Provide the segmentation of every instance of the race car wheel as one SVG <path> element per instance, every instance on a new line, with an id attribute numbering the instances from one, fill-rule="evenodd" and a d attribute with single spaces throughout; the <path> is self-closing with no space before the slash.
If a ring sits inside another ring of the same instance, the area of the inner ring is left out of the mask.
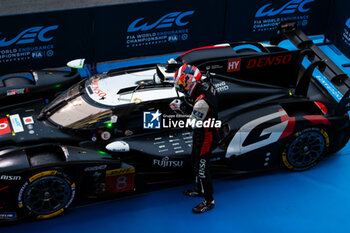
<path id="1" fill-rule="evenodd" d="M 56 171 L 46 171 L 37 174 L 31 177 L 23 186 L 19 194 L 18 204 L 21 209 L 23 207 L 30 215 L 35 217 L 39 219 L 44 219 L 53 217 L 58 215 L 62 213 L 72 202 L 74 198 L 75 194 L 75 184 L 70 182 L 65 176 L 60 173 Z"/>
<path id="2" fill-rule="evenodd" d="M 314 166 L 321 160 L 323 156 L 326 152 L 329 146 L 329 139 L 328 135 L 325 130 L 316 128 L 309 128 L 295 133 L 289 143 L 285 146 L 282 155 L 282 159 L 284 166 L 293 171 L 301 171 L 306 170 Z"/>

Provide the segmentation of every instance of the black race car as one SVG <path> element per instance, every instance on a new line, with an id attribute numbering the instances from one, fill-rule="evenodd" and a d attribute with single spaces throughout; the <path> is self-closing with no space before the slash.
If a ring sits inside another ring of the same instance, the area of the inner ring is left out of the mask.
<path id="1" fill-rule="evenodd" d="M 41 99 L 3 107 L 0 114 L 0 219 L 11 220 L 28 215 L 41 219 L 59 215 L 74 202 L 88 198 L 125 195 L 131 194 L 145 183 L 166 181 L 183 176 L 189 167 L 192 142 L 192 131 L 179 126 L 183 116 L 176 115 L 168 106 L 174 98 L 184 98 L 174 90 L 173 79 L 175 71 L 184 63 L 196 65 L 203 73 L 208 84 L 215 87 L 219 101 L 220 145 L 213 153 L 212 159 L 215 168 L 236 171 L 253 171 L 277 168 L 283 166 L 291 170 L 305 170 L 317 164 L 325 155 L 333 153 L 344 147 L 349 138 L 349 121 L 350 97 L 348 77 L 292 23 L 281 24 L 278 36 L 274 37 L 271 44 L 251 43 L 244 42 L 211 46 L 188 51 L 164 64 L 151 65 L 112 70 L 81 81 L 70 88 L 47 105 Z M 289 51 L 272 44 L 278 44 L 281 35 L 285 36 L 297 46 L 299 50 Z M 333 86 L 343 96 L 338 104 L 321 83 Z M 303 59 L 308 59 L 311 63 L 305 70 L 301 64 Z M 316 67 L 323 73 L 315 79 L 312 74 Z"/>
<path id="2" fill-rule="evenodd" d="M 82 79 L 77 69 L 83 68 L 85 59 L 78 59 L 67 63 L 67 65 L 72 69 L 68 70 L 50 69 L 31 71 L 14 74 L 9 74 L 0 76 L 0 101 L 6 103 L 6 105 L 27 101 L 31 99 L 44 98 L 51 100 L 59 93 L 65 90 Z M 0 107 L 4 105 L 5 104 L 1 104 Z"/>

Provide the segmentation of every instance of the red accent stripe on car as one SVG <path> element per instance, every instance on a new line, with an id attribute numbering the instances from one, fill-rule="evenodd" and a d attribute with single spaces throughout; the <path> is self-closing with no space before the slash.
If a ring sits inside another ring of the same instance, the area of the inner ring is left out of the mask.
<path id="1" fill-rule="evenodd" d="M 201 47 L 189 50 L 183 53 L 178 57 L 180 57 L 190 52 L 203 49 L 217 48 L 224 47 L 228 47 L 225 45 L 211 45 L 213 46 L 209 46 Z"/>
<path id="2" fill-rule="evenodd" d="M 321 115 L 306 115 L 302 117 L 308 120 L 314 124 L 320 124 L 327 125 L 331 125 L 331 123 L 328 119 Z"/>
<path id="3" fill-rule="evenodd" d="M 287 127 L 285 129 L 279 139 L 280 139 L 290 136 L 294 131 L 295 121 L 296 123 L 295 117 L 289 117 L 286 113 L 286 115 L 281 116 L 281 122 L 289 121 L 288 122 Z"/>
<path id="4" fill-rule="evenodd" d="M 2 191 L 8 188 L 10 186 L 6 186 L 2 188 L 0 188 L 0 191 Z"/>
<path id="5" fill-rule="evenodd" d="M 315 103 L 317 107 L 321 110 L 324 115 L 327 114 L 328 110 L 324 104 L 320 102 L 315 101 L 314 103 Z"/>

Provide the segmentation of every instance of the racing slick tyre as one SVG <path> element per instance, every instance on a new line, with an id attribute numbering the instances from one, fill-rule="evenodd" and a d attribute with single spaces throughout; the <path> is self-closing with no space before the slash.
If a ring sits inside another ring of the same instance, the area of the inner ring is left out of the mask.
<path id="1" fill-rule="evenodd" d="M 18 207 L 22 209 L 30 216 L 34 217 L 38 219 L 45 219 L 54 217 L 60 214 L 69 207 L 73 200 L 75 195 L 75 183 L 70 182 L 67 176 L 60 172 L 55 170 L 41 172 L 29 178 L 24 184 L 20 190 L 18 197 Z"/>
<path id="2" fill-rule="evenodd" d="M 33 86 L 34 82 L 33 81 L 27 78 L 16 76 L 15 77 L 7 78 L 3 80 L 3 81 L 5 85 L 5 87 L 9 87 L 20 86 L 32 84 Z"/>
<path id="3" fill-rule="evenodd" d="M 306 128 L 294 134 L 289 142 L 285 146 L 282 153 L 282 159 L 283 165 L 287 168 L 292 171 L 301 171 L 306 170 L 314 166 L 322 159 L 323 155 L 327 152 L 329 145 L 329 137 L 326 131 L 322 129 L 318 128 Z"/>

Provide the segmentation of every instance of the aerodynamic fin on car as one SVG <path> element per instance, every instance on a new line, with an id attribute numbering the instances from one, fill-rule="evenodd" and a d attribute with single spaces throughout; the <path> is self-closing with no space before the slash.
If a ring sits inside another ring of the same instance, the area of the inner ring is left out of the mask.
<path id="1" fill-rule="evenodd" d="M 346 94 L 350 87 L 350 81 L 348 77 L 328 56 L 316 45 L 297 27 L 297 23 L 290 21 L 283 21 L 278 27 L 278 29 L 274 36 L 272 37 L 270 42 L 276 45 L 284 39 L 286 38 L 292 42 L 297 48 L 303 50 L 312 51 L 312 53 L 308 52 L 306 56 L 310 61 L 312 63 L 319 61 L 324 61 L 325 65 L 324 69 L 320 70 L 325 77 L 344 95 Z"/>
<path id="2" fill-rule="evenodd" d="M 309 47 L 313 45 L 313 41 L 306 36 L 297 26 L 297 22 L 295 21 L 282 21 L 277 27 L 277 29 L 272 35 L 270 42 L 271 45 L 278 45 L 279 43 L 287 38 L 288 39 L 299 49 L 304 49 Z"/>
<path id="3" fill-rule="evenodd" d="M 306 57 L 310 60 L 311 64 L 304 72 L 301 77 L 298 83 L 295 94 L 306 95 L 313 72 L 315 68 L 318 68 L 319 70 L 334 86 L 343 96 L 339 102 L 335 110 L 335 114 L 339 116 L 346 114 L 350 109 L 350 82 L 349 78 L 334 62 L 299 29 L 297 27 L 297 23 L 290 21 L 285 21 L 280 24 L 277 31 L 270 40 L 271 44 L 277 45 L 285 38 L 289 39 L 298 49 L 302 49 L 304 51 Z"/>
<path id="4" fill-rule="evenodd" d="M 296 87 L 295 94 L 298 95 L 306 96 L 308 91 L 310 82 L 314 72 L 315 68 L 318 68 L 321 72 L 325 69 L 326 65 L 324 60 L 319 60 L 321 61 L 316 61 L 309 65 L 306 70 L 304 70 L 298 83 Z"/>

